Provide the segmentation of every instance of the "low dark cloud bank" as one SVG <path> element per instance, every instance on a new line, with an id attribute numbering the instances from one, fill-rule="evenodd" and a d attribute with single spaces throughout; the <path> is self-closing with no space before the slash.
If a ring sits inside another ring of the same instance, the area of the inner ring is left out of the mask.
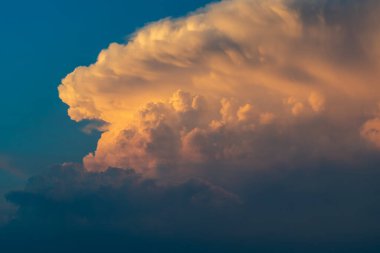
<path id="1" fill-rule="evenodd" d="M 183 182 L 164 184 L 143 178 L 132 170 L 110 169 L 105 172 L 98 173 L 85 171 L 82 167 L 70 165 L 54 168 L 48 173 L 30 179 L 25 190 L 12 192 L 7 195 L 7 199 L 19 208 L 14 220 L 1 230 L 1 246 L 4 252 L 42 252 L 249 252 L 256 249 L 260 252 L 342 252 L 376 252 L 380 235 L 380 173 L 375 165 L 362 168 L 353 168 L 326 163 L 322 168 L 306 168 L 273 174 L 266 172 L 256 173 L 238 187 L 231 185 L 229 190 L 200 179 L 191 179 Z"/>

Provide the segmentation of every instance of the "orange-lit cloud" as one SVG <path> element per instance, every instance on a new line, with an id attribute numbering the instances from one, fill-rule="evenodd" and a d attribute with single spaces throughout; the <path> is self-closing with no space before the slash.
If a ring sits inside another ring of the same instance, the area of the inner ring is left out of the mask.
<path id="1" fill-rule="evenodd" d="M 210 5 L 186 17 L 174 20 L 166 19 L 150 24 L 136 32 L 126 44 L 112 44 L 100 53 L 96 63 L 87 67 L 79 67 L 65 78 L 59 88 L 60 97 L 69 107 L 68 113 L 73 120 L 100 120 L 108 124 L 99 141 L 97 150 L 84 158 L 84 166 L 90 171 L 102 171 L 109 167 L 132 168 L 150 175 L 158 175 L 162 173 L 186 173 L 194 167 L 200 168 L 218 164 L 258 168 L 266 168 L 276 166 L 294 166 L 299 163 L 312 163 L 322 160 L 334 160 L 345 161 L 363 149 L 380 147 L 380 123 L 375 109 L 380 99 L 380 57 L 378 19 L 379 4 L 375 1 L 359 1 L 349 4 L 320 1 L 274 0 L 230 0 Z"/>

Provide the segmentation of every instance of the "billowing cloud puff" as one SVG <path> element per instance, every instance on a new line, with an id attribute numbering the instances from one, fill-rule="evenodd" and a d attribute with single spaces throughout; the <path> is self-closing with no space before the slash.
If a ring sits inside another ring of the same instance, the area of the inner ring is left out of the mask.
<path id="1" fill-rule="evenodd" d="M 380 148 L 380 118 L 376 118 L 366 122 L 363 126 L 361 133 L 364 138 L 373 143 L 376 147 Z"/>
<path id="2" fill-rule="evenodd" d="M 248 167 L 262 169 L 281 166 L 290 167 L 330 160 L 345 162 L 365 150 L 379 146 L 379 121 L 374 111 L 380 98 L 380 62 L 378 1 L 348 1 L 254 0 L 231 0 L 216 3 L 180 19 L 165 19 L 148 25 L 136 32 L 125 45 L 113 43 L 99 54 L 97 62 L 87 67 L 79 67 L 65 78 L 59 88 L 59 96 L 69 107 L 68 113 L 73 120 L 98 120 L 107 123 L 95 152 L 84 157 L 84 166 L 91 171 L 104 171 L 109 167 L 132 168 L 150 175 L 192 173 L 196 168 L 213 167 L 222 164 L 226 167 Z"/>

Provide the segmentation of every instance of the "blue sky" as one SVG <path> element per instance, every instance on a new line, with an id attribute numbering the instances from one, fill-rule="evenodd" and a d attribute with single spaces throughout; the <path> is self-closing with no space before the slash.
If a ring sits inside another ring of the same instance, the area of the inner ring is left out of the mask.
<path id="1" fill-rule="evenodd" d="M 108 1 L 39 1 L 6 1 L 1 4 L 0 15 L 0 24 L 2 35 L 0 42 L 1 70 L 0 81 L 2 89 L 0 93 L 0 105 L 2 116 L 0 124 L 0 154 L 6 157 L 9 163 L 29 175 L 44 169 L 50 165 L 67 161 L 80 161 L 83 156 L 94 149 L 98 137 L 95 133 L 92 137 L 81 132 L 82 124 L 77 124 L 69 119 L 66 112 L 67 108 L 58 98 L 57 87 L 64 76 L 79 65 L 88 65 L 94 62 L 101 49 L 105 48 L 112 42 L 125 42 L 127 36 L 147 23 L 167 17 L 174 17 L 181 16 L 202 6 L 211 1 L 202 0 L 182 1 L 169 0 L 151 1 L 147 0 L 133 1 L 112 0 Z"/>
<path id="2" fill-rule="evenodd" d="M 13 189 L 23 188 L 27 178 L 64 162 L 80 162 L 84 156 L 95 149 L 99 133 L 86 134 L 81 130 L 87 123 L 76 123 L 67 116 L 67 106 L 59 99 L 57 87 L 65 76 L 78 66 L 91 64 L 95 61 L 100 50 L 107 47 L 111 42 L 125 42 L 128 35 L 145 24 L 162 18 L 181 16 L 211 1 L 200 0 L 179 2 L 174 0 L 154 1 L 125 1 L 121 0 L 101 1 L 76 1 L 72 0 L 52 1 L 39 0 L 35 1 L 3 1 L 0 10 L 0 26 L 2 33 L 0 43 L 1 69 L 0 82 L 1 86 L 0 103 L 2 118 L 0 122 L 0 190 L 1 195 Z M 7 203 L 0 197 L 0 207 Z"/>

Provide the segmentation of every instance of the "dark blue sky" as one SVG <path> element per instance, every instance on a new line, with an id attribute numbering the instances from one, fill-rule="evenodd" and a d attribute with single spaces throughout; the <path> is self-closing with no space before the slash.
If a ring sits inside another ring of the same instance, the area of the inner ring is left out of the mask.
<path id="1" fill-rule="evenodd" d="M 55 1 L 3 1 L 0 10 L 0 25 L 2 34 L 0 42 L 1 70 L 0 81 L 2 89 L 0 93 L 0 102 L 2 118 L 0 125 L 0 154 L 10 167 L 18 168 L 28 175 L 32 174 L 53 164 L 68 161 L 80 161 L 83 156 L 89 152 L 94 150 L 98 137 L 84 134 L 81 130 L 84 124 L 77 124 L 69 119 L 66 112 L 66 107 L 58 98 L 57 88 L 62 78 L 76 67 L 93 63 L 101 49 L 106 48 L 110 42 L 123 42 L 127 36 L 146 23 L 167 17 L 181 16 L 202 6 L 211 1 L 207 0 L 187 0 L 183 1 L 169 0 L 161 0 L 153 1 L 149 0 L 131 1 L 114 0 L 100 1 L 79 1 L 75 0 Z"/>

